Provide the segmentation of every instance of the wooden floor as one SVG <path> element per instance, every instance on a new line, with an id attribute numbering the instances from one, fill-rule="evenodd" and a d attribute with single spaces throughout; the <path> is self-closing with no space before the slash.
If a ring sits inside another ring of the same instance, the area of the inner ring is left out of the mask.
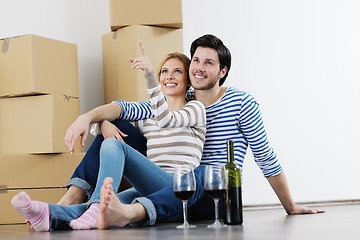
<path id="1" fill-rule="evenodd" d="M 241 226 L 229 226 L 223 229 L 210 229 L 206 227 L 209 222 L 198 222 L 193 224 L 197 225 L 197 229 L 181 230 L 175 228 L 176 224 L 164 224 L 143 228 L 128 228 L 104 230 L 86 230 L 49 232 L 41 233 L 31 231 L 27 225 L 0 225 L 0 240 L 16 240 L 20 239 L 43 240 L 83 240 L 81 239 L 90 240 L 96 239 L 105 240 L 119 239 L 130 240 L 150 239 L 151 240 L 160 239 L 165 240 L 169 239 L 174 240 L 182 239 L 191 240 L 229 239 L 246 240 L 310 240 L 314 239 L 319 240 L 360 240 L 360 203 L 355 203 L 346 205 L 339 204 L 330 206 L 322 206 L 318 208 L 324 209 L 327 213 L 314 215 L 287 216 L 283 209 L 244 209 L 244 224 Z"/>

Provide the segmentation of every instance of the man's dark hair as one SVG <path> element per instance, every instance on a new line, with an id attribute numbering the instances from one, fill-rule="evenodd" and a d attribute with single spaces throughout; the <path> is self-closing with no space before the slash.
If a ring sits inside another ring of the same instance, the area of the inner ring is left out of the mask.
<path id="1" fill-rule="evenodd" d="M 210 34 L 206 34 L 193 41 L 191 45 L 190 51 L 191 57 L 192 58 L 195 52 L 198 47 L 204 47 L 213 49 L 218 53 L 218 57 L 220 65 L 220 70 L 224 68 L 225 67 L 227 67 L 227 72 L 224 76 L 224 77 L 220 79 L 219 83 L 220 87 L 225 81 L 228 75 L 231 65 L 231 54 L 229 50 L 223 43 L 220 39 L 215 36 Z"/>

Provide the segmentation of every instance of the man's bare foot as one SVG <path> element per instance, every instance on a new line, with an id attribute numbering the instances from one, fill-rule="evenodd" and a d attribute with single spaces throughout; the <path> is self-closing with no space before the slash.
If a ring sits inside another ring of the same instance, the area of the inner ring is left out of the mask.
<path id="1" fill-rule="evenodd" d="M 75 204 L 78 204 L 86 202 L 88 198 L 87 195 L 84 190 L 76 186 L 70 186 L 70 187 L 64 195 L 57 204 L 60 205 L 67 206 Z"/>
<path id="2" fill-rule="evenodd" d="M 97 229 L 107 229 L 111 227 L 120 227 L 125 226 L 130 223 L 141 220 L 146 218 L 146 214 L 145 210 L 142 205 L 138 203 L 132 204 L 123 204 L 118 198 L 114 192 L 112 185 L 113 179 L 109 177 L 104 179 L 104 182 L 100 192 L 100 209 L 99 216 L 97 220 Z"/>

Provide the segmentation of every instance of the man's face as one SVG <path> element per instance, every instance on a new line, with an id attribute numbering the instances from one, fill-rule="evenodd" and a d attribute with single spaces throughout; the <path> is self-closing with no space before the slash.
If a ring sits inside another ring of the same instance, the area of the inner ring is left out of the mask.
<path id="1" fill-rule="evenodd" d="M 217 52 L 214 49 L 202 47 L 198 47 L 195 52 L 191 60 L 189 68 L 189 75 L 191 82 L 191 84 L 195 90 L 207 90 L 219 85 L 219 81 L 224 75 L 224 71 L 220 71 L 220 65 Z"/>

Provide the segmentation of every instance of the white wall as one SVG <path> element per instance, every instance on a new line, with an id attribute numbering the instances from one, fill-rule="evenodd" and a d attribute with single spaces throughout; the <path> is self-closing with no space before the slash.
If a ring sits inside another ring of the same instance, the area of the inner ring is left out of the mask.
<path id="1" fill-rule="evenodd" d="M 184 0 L 184 31 L 185 49 L 189 49 L 192 40 L 206 33 L 212 33 L 221 38 L 231 51 L 233 59 L 232 68 L 226 83 L 250 92 L 259 100 L 270 139 L 284 167 L 295 201 L 309 201 L 355 199 L 360 199 L 359 183 L 360 157 L 358 152 L 360 141 L 360 93 L 360 2 L 355 0 L 270 0 L 234 1 L 199 0 L 195 1 Z M 261 179 L 261 174 L 249 153 L 244 168 L 244 202 L 249 204 L 278 202 L 266 180 Z"/>
<path id="2" fill-rule="evenodd" d="M 211 33 L 220 37 L 232 52 L 233 61 L 231 70 L 226 84 L 234 86 L 250 92 L 259 100 L 271 143 L 278 154 L 286 173 L 295 201 L 307 201 L 360 199 L 360 193 L 357 189 L 359 182 L 360 158 L 357 152 L 360 141 L 360 115 L 357 105 L 360 101 L 360 97 L 357 93 L 360 89 L 360 14 L 360 2 L 353 0 L 223 0 L 183 0 L 184 30 L 184 47 L 186 55 L 192 41 L 203 34 Z M 108 1 L 98 0 L 31 0 L 0 0 L 0 38 L 30 33 L 78 44 L 81 112 L 85 112 L 103 103 L 102 61 L 101 56 L 101 36 L 110 31 Z M 253 161 L 250 151 L 244 165 L 244 204 L 279 203 L 270 187 Z"/>

